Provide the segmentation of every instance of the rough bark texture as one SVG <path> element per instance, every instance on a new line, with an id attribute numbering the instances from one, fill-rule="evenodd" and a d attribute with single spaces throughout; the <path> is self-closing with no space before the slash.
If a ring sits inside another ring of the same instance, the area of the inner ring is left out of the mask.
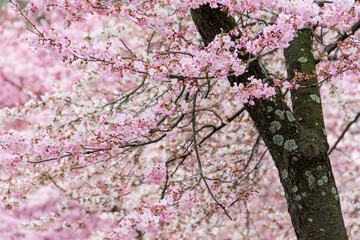
<path id="1" fill-rule="evenodd" d="M 327 153 L 328 145 L 324 125 L 319 89 L 316 85 L 311 87 L 305 87 L 318 83 L 314 74 L 310 79 L 302 82 L 302 87 L 297 90 L 291 90 L 293 110 L 288 107 L 279 91 L 276 95 L 275 101 L 256 99 L 254 105 L 245 105 L 256 127 L 269 150 L 279 172 L 280 180 L 284 189 L 290 215 L 298 239 L 313 239 L 336 240 L 348 239 L 342 216 L 338 193 L 329 158 Z M 304 74 L 312 74 L 316 68 L 312 51 L 312 39 L 311 32 L 306 29 L 301 29 L 288 48 L 284 51 L 289 77 L 293 78 L 295 70 Z M 194 22 L 205 44 L 209 44 L 217 34 L 230 31 L 236 27 L 235 20 L 217 9 L 212 9 L 207 5 L 203 5 L 196 9 L 192 9 L 191 14 Z M 229 77 L 229 81 L 246 84 L 247 77 L 254 75 L 258 79 L 271 82 L 261 68 L 258 61 L 253 61 L 250 65 L 249 70 L 246 74 L 236 77 Z"/>

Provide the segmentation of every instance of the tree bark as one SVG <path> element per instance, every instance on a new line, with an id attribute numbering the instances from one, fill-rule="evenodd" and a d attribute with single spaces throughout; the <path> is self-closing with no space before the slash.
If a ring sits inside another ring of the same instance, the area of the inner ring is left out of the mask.
<path id="1" fill-rule="evenodd" d="M 309 80 L 300 82 L 301 88 L 291 91 L 292 110 L 288 107 L 279 89 L 273 101 L 266 99 L 254 99 L 255 105 L 244 104 L 255 125 L 271 154 L 279 173 L 280 178 L 285 194 L 293 226 L 298 239 L 313 239 L 336 240 L 348 239 L 342 215 L 339 197 L 328 154 L 328 144 L 325 130 L 319 89 L 317 85 L 317 79 L 314 73 L 315 63 L 312 51 L 312 37 L 310 29 L 300 29 L 289 47 L 284 51 L 289 79 L 295 76 L 295 71 L 309 76 Z M 207 4 L 191 10 L 192 18 L 206 46 L 214 39 L 217 34 L 229 32 L 237 27 L 234 19 L 223 12 L 219 8 L 213 9 Z M 261 67 L 259 61 L 252 61 L 247 72 L 239 77 L 228 76 L 230 83 L 241 83 L 246 84 L 248 77 L 253 76 L 264 81 L 272 82 Z"/>

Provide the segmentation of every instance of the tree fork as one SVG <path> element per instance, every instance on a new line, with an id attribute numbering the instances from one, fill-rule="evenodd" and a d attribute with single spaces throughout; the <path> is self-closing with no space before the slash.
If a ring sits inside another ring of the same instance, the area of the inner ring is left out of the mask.
<path id="1" fill-rule="evenodd" d="M 327 153 L 328 147 L 323 120 L 322 110 L 319 89 L 315 88 L 305 88 L 292 92 L 293 112 L 287 105 L 279 90 L 274 100 L 254 99 L 255 105 L 244 104 L 256 127 L 268 148 L 277 167 L 288 205 L 288 210 L 298 239 L 313 239 L 336 240 L 348 239 L 341 211 L 339 197 L 329 158 Z M 206 46 L 214 39 L 217 34 L 231 32 L 236 26 L 235 19 L 229 16 L 218 8 L 214 9 L 210 8 L 209 4 L 205 4 L 196 9 L 191 9 L 191 16 Z M 311 34 L 306 30 L 301 30 L 285 52 L 288 72 L 290 79 L 296 68 L 306 74 L 315 72 L 315 65 L 311 51 L 312 43 Z M 246 83 L 248 76 L 254 76 L 258 79 L 267 79 L 258 62 L 254 60 L 250 65 L 247 73 L 237 77 L 229 77 L 230 83 Z M 309 81 L 300 85 L 316 83 L 317 79 L 314 75 Z"/>

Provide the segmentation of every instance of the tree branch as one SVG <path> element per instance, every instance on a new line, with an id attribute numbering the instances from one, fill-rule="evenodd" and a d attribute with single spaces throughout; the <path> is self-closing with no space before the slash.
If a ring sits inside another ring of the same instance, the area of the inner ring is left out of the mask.
<path id="1" fill-rule="evenodd" d="M 193 136 L 195 153 L 198 164 L 200 179 L 201 180 L 204 182 L 206 187 L 212 198 L 216 203 L 219 206 L 223 209 L 224 213 L 228 216 L 231 221 L 232 219 L 231 217 L 225 208 L 221 203 L 219 203 L 215 196 L 213 194 L 203 174 L 202 168 L 202 164 L 200 158 L 196 136 L 196 101 L 198 92 L 197 91 L 194 95 L 193 103 L 192 116 L 192 120 Z"/>
<path id="2" fill-rule="evenodd" d="M 325 53 L 329 54 L 337 48 L 337 44 L 345 40 L 350 36 L 354 34 L 360 27 L 360 20 L 359 20 L 350 27 L 350 31 L 347 31 L 349 32 L 342 35 L 333 43 L 327 46 L 324 50 Z"/>
<path id="3" fill-rule="evenodd" d="M 329 149 L 328 154 L 329 155 L 333 152 L 338 144 L 344 137 L 346 133 L 352 125 L 353 124 L 358 120 L 360 116 L 360 112 L 358 112 L 354 119 L 346 125 L 346 126 L 340 135 L 337 139 L 333 146 Z"/>

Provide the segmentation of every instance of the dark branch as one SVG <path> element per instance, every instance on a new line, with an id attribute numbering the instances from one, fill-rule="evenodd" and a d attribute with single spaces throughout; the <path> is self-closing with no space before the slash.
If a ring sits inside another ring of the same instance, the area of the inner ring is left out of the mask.
<path id="1" fill-rule="evenodd" d="M 360 20 L 358 21 L 350 27 L 350 31 L 349 32 L 342 35 L 336 40 L 336 42 L 329 45 L 325 48 L 325 53 L 329 54 L 337 48 L 337 43 L 341 42 L 345 40 L 350 36 L 354 34 L 360 27 Z"/>
<path id="2" fill-rule="evenodd" d="M 354 119 L 346 125 L 346 126 L 334 144 L 330 149 L 328 152 L 328 156 L 329 155 L 331 154 L 334 149 L 335 151 L 335 149 L 338 144 L 344 137 L 346 133 L 352 125 L 353 124 L 358 120 L 360 116 L 360 112 L 358 112 L 358 113 Z"/>

